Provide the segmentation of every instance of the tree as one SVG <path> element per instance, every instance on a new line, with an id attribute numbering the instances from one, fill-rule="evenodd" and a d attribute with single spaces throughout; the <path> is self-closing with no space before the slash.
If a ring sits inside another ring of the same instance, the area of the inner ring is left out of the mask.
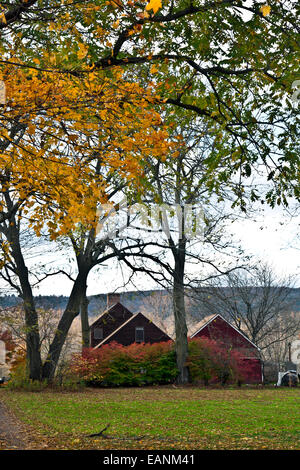
<path id="1" fill-rule="evenodd" d="M 33 93 L 28 89 L 27 100 L 24 91 L 21 95 L 10 99 L 17 101 L 17 106 L 7 102 L 8 112 L 3 122 L 3 129 L 11 127 L 17 108 L 23 119 L 22 132 L 8 139 L 4 131 L 3 142 L 2 206 L 6 215 L 1 226 L 4 270 L 9 265 L 12 273 L 18 277 L 18 288 L 24 302 L 27 330 L 27 347 L 31 379 L 53 377 L 63 342 L 85 294 L 87 276 L 95 260 L 85 262 L 91 253 L 91 246 L 96 234 L 98 205 L 107 201 L 114 190 L 110 186 L 110 181 L 117 171 L 119 179 L 133 184 L 135 179 L 142 178 L 142 155 L 164 153 L 168 147 L 166 140 L 167 131 L 163 128 L 159 114 L 149 108 L 152 91 L 144 91 L 137 84 L 123 81 L 121 74 L 116 72 L 114 88 L 105 80 L 94 81 L 89 76 L 89 83 L 77 82 L 78 87 L 68 80 L 48 83 L 51 93 L 60 90 L 60 99 L 48 100 L 46 106 L 39 105 L 32 110 L 38 88 L 33 87 Z M 45 225 L 52 240 L 71 232 L 76 226 L 82 240 L 82 233 L 89 233 L 87 245 L 76 247 L 78 271 L 67 307 L 60 322 L 46 361 L 42 368 L 39 347 L 38 319 L 28 272 L 20 243 L 20 230 L 22 221 L 27 219 L 38 236 Z M 34 118 L 43 121 L 41 133 L 37 132 L 35 126 L 27 121 L 29 113 L 34 113 Z M 78 92 L 85 105 L 79 112 L 73 111 L 80 102 Z M 97 249 L 99 256 L 103 251 L 101 242 Z M 88 108 L 88 100 L 94 105 Z M 81 122 L 84 111 L 85 121 Z M 42 80 L 35 79 L 39 85 Z M 140 97 L 136 103 L 137 92 Z"/>
<path id="2" fill-rule="evenodd" d="M 196 285 L 199 280 L 211 277 L 206 267 L 214 268 L 220 275 L 236 268 L 236 259 L 230 259 L 230 249 L 234 255 L 233 246 L 224 234 L 223 222 L 234 216 L 226 208 L 225 204 L 220 208 L 221 192 L 217 203 L 217 198 L 212 198 L 202 179 L 207 156 L 213 150 L 214 142 L 204 125 L 201 139 L 194 127 L 200 128 L 200 122 L 194 126 L 178 125 L 174 130 L 174 135 L 181 135 L 184 142 L 181 146 L 178 157 L 164 161 L 148 158 L 146 162 L 146 170 L 150 184 L 142 198 L 144 205 L 137 205 L 136 209 L 141 222 L 131 223 L 127 235 L 128 251 L 123 258 L 124 262 L 135 273 L 146 273 L 163 287 L 171 287 L 176 339 L 175 344 L 177 366 L 179 371 L 178 382 L 185 383 L 189 381 L 187 365 L 188 345 L 185 300 L 188 288 Z M 130 254 L 130 244 L 136 237 L 145 240 L 138 245 L 139 251 L 132 249 Z M 222 199 L 231 201 L 230 187 L 222 190 Z M 198 265 L 188 274 L 187 264 L 193 268 L 193 263 Z M 241 253 L 237 246 L 236 254 L 240 263 Z M 150 218 L 146 212 L 152 208 Z M 118 247 L 113 248 L 118 254 Z M 216 252 L 220 259 L 216 260 Z M 139 234 L 134 236 L 134 230 Z M 227 260 L 221 258 L 221 253 Z M 132 256 L 134 261 L 129 260 Z"/>
<path id="3" fill-rule="evenodd" d="M 13 307 L 8 307 L 0 309 L 0 319 L 2 327 L 7 329 L 0 335 L 1 339 L 6 340 L 7 350 L 10 351 L 10 359 L 16 352 L 22 354 L 22 358 L 26 357 L 26 344 L 27 338 L 26 329 L 26 324 L 24 310 L 21 302 Z M 39 327 L 39 339 L 40 337 L 39 349 L 41 352 L 41 359 L 44 361 L 48 353 L 49 348 L 51 344 L 60 318 L 63 312 L 50 308 L 45 309 L 41 308 L 37 308 L 37 312 Z M 65 366 L 67 362 L 71 357 L 73 353 L 78 353 L 81 345 L 81 337 L 79 324 L 74 322 L 69 332 L 60 355 L 60 360 L 58 366 L 58 375 L 62 376 L 65 371 Z"/>
<path id="4" fill-rule="evenodd" d="M 138 76 L 140 83 L 157 83 L 157 103 L 167 107 L 184 109 L 203 118 L 218 141 L 214 151 L 207 159 L 204 181 L 211 190 L 217 191 L 220 184 L 234 175 L 241 176 L 241 186 L 235 197 L 243 204 L 243 180 L 256 173 L 258 165 L 262 166 L 265 178 L 272 182 L 274 187 L 263 194 L 253 190 L 252 199 L 265 199 L 273 206 L 279 203 L 287 204 L 290 194 L 299 197 L 298 180 L 299 137 L 297 126 L 297 110 L 291 102 L 292 88 L 297 70 L 299 29 L 297 24 L 298 2 L 270 0 L 264 5 L 255 0 L 249 5 L 240 0 L 200 1 L 193 3 L 180 0 L 174 2 L 149 1 L 135 2 L 130 0 L 122 2 L 98 0 L 93 2 L 41 2 L 37 10 L 34 1 L 22 2 L 18 5 L 10 4 L 3 10 L 1 29 L 2 35 L 3 64 L 24 68 L 38 74 L 47 71 L 48 78 L 53 73 L 82 79 L 100 69 L 106 73 L 114 66 L 124 69 L 127 76 Z M 225 163 L 227 168 L 216 179 L 215 168 Z M 71 44 L 77 44 L 71 51 Z"/>
<path id="5" fill-rule="evenodd" d="M 64 165 L 52 165 L 52 159 L 48 157 L 46 165 L 56 177 L 66 183 L 62 186 L 79 194 L 76 204 L 70 191 L 50 192 L 48 202 L 54 200 L 57 205 L 54 211 L 50 203 L 40 206 L 36 214 L 36 221 L 40 221 L 45 211 L 54 227 L 63 226 L 61 234 L 76 221 L 93 218 L 95 205 L 90 204 L 85 184 L 77 188 L 77 177 L 84 182 L 89 176 L 86 163 L 93 154 L 88 151 L 86 157 L 78 163 L 75 158 L 74 166 L 77 170 L 72 177 L 64 171 L 55 172 L 70 164 L 60 160 L 53 148 L 62 138 L 64 149 L 74 149 L 73 157 L 87 150 L 86 140 L 75 139 L 79 126 L 91 140 L 92 119 L 87 122 L 83 119 L 84 113 L 92 114 L 95 108 L 107 118 L 108 114 L 101 106 L 102 95 L 99 91 L 99 82 L 107 84 L 106 90 L 119 90 L 121 68 L 124 75 L 127 91 L 137 80 L 142 90 L 148 90 L 155 82 L 155 90 L 149 102 L 166 110 L 182 109 L 187 111 L 187 123 L 196 114 L 204 120 L 208 134 L 215 137 L 215 146 L 205 160 L 202 182 L 209 190 L 221 194 L 223 185 L 236 177 L 240 183 L 234 187 L 237 201 L 245 209 L 244 186 L 247 179 L 262 167 L 266 179 L 273 183 L 273 187 L 263 194 L 253 189 L 250 198 L 266 200 L 272 205 L 286 203 L 291 195 L 299 196 L 299 143 L 297 123 L 297 111 L 290 102 L 289 95 L 297 62 L 297 3 L 291 0 L 283 4 L 274 0 L 263 6 L 257 1 L 253 1 L 251 8 L 239 0 L 199 1 L 195 4 L 179 1 L 167 4 L 156 1 L 136 3 L 98 0 L 94 2 L 40 2 L 38 10 L 34 1 L 6 5 L 2 16 L 0 49 L 3 55 L 1 71 L 9 89 L 16 71 L 19 92 L 15 97 L 26 111 L 26 124 L 30 134 L 37 136 L 37 108 L 47 113 L 46 119 L 38 121 L 41 133 L 36 146 L 27 140 L 25 147 L 26 158 L 16 174 L 26 176 L 29 168 L 36 168 L 36 159 L 29 165 L 31 155 L 40 156 L 35 149 L 43 149 L 42 158 L 38 161 L 43 169 L 45 161 L 44 141 L 46 136 L 46 152 Z M 136 174 L 136 166 L 131 159 L 129 166 L 120 159 L 120 149 L 112 148 L 112 166 L 121 166 L 122 171 Z M 68 124 L 62 130 L 59 124 L 54 130 L 51 124 L 56 115 Z M 67 215 L 59 210 L 62 194 L 68 208 Z M 109 107 L 115 120 L 109 124 L 114 129 L 120 115 Z M 151 127 L 148 122 L 140 136 L 139 144 L 143 143 L 143 137 Z M 33 109 L 27 106 L 27 97 L 35 94 Z M 43 178 L 44 192 L 51 181 Z M 11 163 L 6 152 L 4 160 L 5 167 Z M 93 184 L 97 193 L 104 182 Z M 178 259 L 178 274 L 185 260 Z M 12 147 L 19 148 L 19 141 L 13 140 Z M 13 113 L 11 119 L 18 122 L 19 116 Z M 30 179 L 39 182 L 35 171 Z M 32 180 L 25 188 L 27 192 L 31 190 Z M 7 125 L 3 137 L 7 142 Z M 93 90 L 89 99 L 90 85 Z"/>
<path id="6" fill-rule="evenodd" d="M 262 262 L 246 270 L 241 270 L 229 274 L 223 278 L 219 278 L 198 288 L 197 295 L 202 310 L 207 314 L 220 314 L 230 321 L 234 326 L 242 332 L 254 343 L 259 347 L 267 359 L 273 347 L 282 345 L 292 339 L 300 330 L 300 315 L 293 314 L 292 287 L 295 281 L 295 276 L 278 276 L 271 265 Z"/>

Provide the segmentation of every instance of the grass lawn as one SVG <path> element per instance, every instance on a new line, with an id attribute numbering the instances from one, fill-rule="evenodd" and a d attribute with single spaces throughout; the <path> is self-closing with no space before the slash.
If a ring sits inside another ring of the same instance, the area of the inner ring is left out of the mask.
<path id="1" fill-rule="evenodd" d="M 110 389 L 88 389 L 82 392 L 16 392 L 0 389 L 0 397 L 23 423 L 37 446 L 59 449 L 294 449 L 300 450 L 300 389 L 286 389 L 282 388 L 270 389 L 202 389 L 194 387 L 180 387 L 164 386 L 162 387 Z M 111 424 L 105 433 L 109 438 L 87 438 L 87 434 L 96 433 L 103 429 L 107 424 Z"/>

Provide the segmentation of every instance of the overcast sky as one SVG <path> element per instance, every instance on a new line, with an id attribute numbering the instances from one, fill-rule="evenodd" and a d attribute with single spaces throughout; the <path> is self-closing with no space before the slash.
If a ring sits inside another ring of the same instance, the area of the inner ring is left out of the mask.
<path id="1" fill-rule="evenodd" d="M 300 220 L 300 216 L 296 217 L 292 219 L 279 208 L 274 210 L 267 208 L 262 213 L 251 220 L 236 222 L 230 226 L 231 233 L 235 235 L 236 241 L 240 240 L 243 247 L 247 253 L 272 264 L 279 276 L 289 274 L 296 274 L 300 273 L 300 240 L 296 238 L 299 232 Z M 106 293 L 118 289 L 119 292 L 130 290 L 143 289 L 143 290 L 159 288 L 150 278 L 141 276 L 135 278 L 135 284 L 128 285 L 124 286 L 127 280 L 129 271 L 114 262 L 101 267 L 98 272 L 91 273 L 88 279 L 88 295 L 94 295 L 102 293 Z M 50 278 L 42 283 L 39 288 L 34 293 L 44 295 L 68 295 L 73 284 L 64 276 L 50 277 Z M 47 254 L 49 263 L 55 261 L 55 257 L 50 258 Z M 300 276 L 296 286 L 300 288 Z"/>

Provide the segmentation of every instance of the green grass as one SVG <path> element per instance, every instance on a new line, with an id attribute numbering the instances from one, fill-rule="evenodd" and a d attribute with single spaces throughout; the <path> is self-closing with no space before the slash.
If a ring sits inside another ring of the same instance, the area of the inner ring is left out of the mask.
<path id="1" fill-rule="evenodd" d="M 88 390 L 78 393 L 57 393 L 44 391 L 40 393 L 1 391 L 0 396 L 30 428 L 51 440 L 50 446 L 61 448 L 114 448 L 127 449 L 132 448 L 177 449 L 300 449 L 300 389 L 249 389 L 233 390 L 212 389 L 206 390 L 193 387 L 180 388 L 166 387 L 146 388 L 95 390 Z M 110 426 L 106 433 L 114 439 L 89 439 L 84 435 L 101 431 L 109 422 Z"/>

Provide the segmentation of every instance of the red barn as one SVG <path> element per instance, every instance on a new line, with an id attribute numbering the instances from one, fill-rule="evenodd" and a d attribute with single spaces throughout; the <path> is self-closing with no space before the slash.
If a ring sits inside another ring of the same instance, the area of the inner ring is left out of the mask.
<path id="1" fill-rule="evenodd" d="M 107 299 L 107 308 L 94 323 L 90 326 L 90 344 L 92 348 L 97 349 L 103 345 L 113 341 L 125 346 L 129 345 L 136 342 L 154 343 L 173 340 L 167 334 L 141 313 L 134 314 L 121 304 L 119 294 L 108 294 Z M 242 354 L 245 367 L 246 383 L 261 383 L 263 379 L 262 368 L 262 363 L 259 348 L 253 343 L 241 332 L 227 321 L 221 315 L 217 314 L 206 318 L 194 326 L 189 333 L 189 338 L 204 337 L 214 340 L 238 351 Z"/>
<path id="2" fill-rule="evenodd" d="M 123 345 L 127 346 L 133 343 L 157 343 L 171 340 L 172 339 L 150 320 L 141 313 L 138 313 L 131 316 L 128 320 L 123 323 L 107 337 L 106 337 L 93 348 L 98 348 L 105 344 L 113 341 Z"/>
<path id="3" fill-rule="evenodd" d="M 136 342 L 142 343 L 154 343 L 172 340 L 169 336 L 144 315 L 140 313 L 133 314 L 119 302 L 120 295 L 116 294 L 112 296 L 108 294 L 107 310 L 101 314 L 99 318 L 90 326 L 90 343 L 91 347 L 96 349 L 109 342 L 114 341 L 125 346 L 129 345 Z"/>
<path id="4" fill-rule="evenodd" d="M 95 347 L 128 320 L 133 316 L 132 312 L 131 312 L 120 303 L 118 302 L 108 307 L 100 316 L 90 327 L 90 346 Z"/>
<path id="5" fill-rule="evenodd" d="M 245 364 L 246 378 L 246 383 L 262 383 L 263 379 L 262 361 L 261 361 L 259 348 L 252 342 L 240 331 L 232 325 L 220 315 L 216 314 L 205 318 L 196 325 L 195 325 L 190 333 L 190 338 L 197 338 L 204 337 L 219 342 L 239 351 L 243 356 L 243 360 Z"/>

